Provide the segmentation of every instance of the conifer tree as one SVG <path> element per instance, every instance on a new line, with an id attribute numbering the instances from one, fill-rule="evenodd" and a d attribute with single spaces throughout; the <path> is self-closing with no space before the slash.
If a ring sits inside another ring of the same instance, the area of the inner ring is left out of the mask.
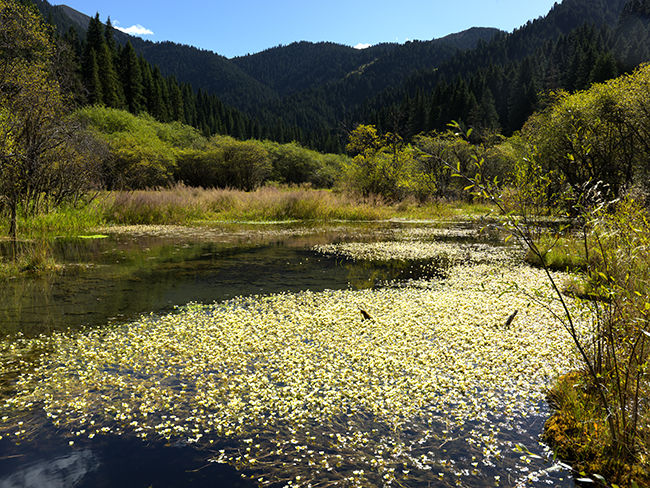
<path id="1" fill-rule="evenodd" d="M 115 34 L 114 29 L 111 22 L 110 17 L 108 17 L 104 29 L 104 38 L 110 52 L 115 54 L 117 51 L 117 47 L 114 36 Z"/>
<path id="2" fill-rule="evenodd" d="M 83 75 L 89 95 L 88 96 L 88 101 L 92 104 L 102 104 L 104 103 L 102 87 L 96 53 L 92 48 L 85 58 L 85 66 L 83 71 Z"/>
<path id="3" fill-rule="evenodd" d="M 116 108 L 121 108 L 123 104 L 122 88 L 117 75 L 113 62 L 113 54 L 106 43 L 102 43 L 97 58 L 100 81 L 102 87 L 103 103 L 109 107 Z"/>
<path id="4" fill-rule="evenodd" d="M 126 104 L 130 112 L 136 114 L 141 112 L 144 108 L 145 104 L 143 78 L 140 62 L 133 47 L 129 41 L 122 50 L 120 56 L 121 74 L 121 78 Z"/>
<path id="5" fill-rule="evenodd" d="M 174 78 L 174 83 L 172 83 L 170 88 L 171 98 L 171 115 L 174 121 L 185 123 L 184 107 L 183 96 L 180 88 Z"/>
<path id="6" fill-rule="evenodd" d="M 88 28 L 86 34 L 86 45 L 84 53 L 87 56 L 93 48 L 97 54 L 101 45 L 105 43 L 104 32 L 104 28 L 101 22 L 99 16 L 98 12 L 95 17 L 90 20 Z"/>

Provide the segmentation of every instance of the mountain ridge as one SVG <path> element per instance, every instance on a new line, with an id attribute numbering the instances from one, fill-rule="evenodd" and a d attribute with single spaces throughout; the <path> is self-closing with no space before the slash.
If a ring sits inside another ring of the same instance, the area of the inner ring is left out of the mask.
<path id="1" fill-rule="evenodd" d="M 163 76 L 174 76 L 179 82 L 190 83 L 196 91 L 200 88 L 221 98 L 223 102 L 247 113 L 260 116 L 269 105 L 276 106 L 283 98 L 307 91 L 318 90 L 333 83 L 337 83 L 358 72 L 360 68 L 372 64 L 374 69 L 390 70 L 391 74 L 383 77 L 385 82 L 376 83 L 376 90 L 382 90 L 390 83 L 399 83 L 415 70 L 433 67 L 459 50 L 470 49 L 481 39 L 488 40 L 502 31 L 492 28 L 472 27 L 463 31 L 427 41 L 411 41 L 404 44 L 390 43 L 378 44 L 362 50 L 336 43 L 299 41 L 283 46 L 272 47 L 255 54 L 231 58 L 227 58 L 211 51 L 169 41 L 153 42 L 115 30 L 116 40 L 122 44 L 131 43 L 138 54 L 142 54 L 148 62 L 159 67 Z M 87 28 L 91 17 L 62 3 L 53 7 L 65 14 L 82 30 Z M 292 58 L 293 69 L 288 72 L 278 58 Z M 332 62 L 322 62 L 326 57 Z M 41 5 L 48 3 L 44 0 L 40 0 Z M 390 52 L 395 52 L 396 56 L 391 57 Z M 296 69 L 296 62 L 302 67 Z"/>
<path id="2" fill-rule="evenodd" d="M 443 130 L 449 120 L 489 120 L 489 126 L 507 133 L 519 129 L 526 116 L 538 107 L 539 93 L 549 89 L 584 89 L 588 83 L 628 71 L 650 56 L 642 48 L 646 44 L 644 30 L 634 29 L 636 16 L 629 21 L 631 32 L 642 32 L 636 43 L 625 37 L 619 26 L 623 9 L 629 3 L 649 4 L 650 0 L 564 0 L 552 7 L 546 15 L 530 21 L 511 32 L 490 28 L 473 27 L 438 39 L 378 44 L 363 50 L 331 42 L 298 41 L 230 59 L 210 51 L 169 41 L 152 42 L 114 30 L 118 44 L 131 43 L 135 51 L 149 63 L 158 67 L 163 76 L 218 98 L 227 106 L 240 111 L 270 133 L 280 134 L 288 127 L 297 141 L 313 140 L 310 132 L 319 133 L 319 140 L 326 140 L 360 123 L 373 123 L 383 130 L 400 132 L 400 127 L 411 127 L 404 132 L 411 137 L 415 130 Z M 56 7 L 55 20 L 63 25 L 76 24 L 82 38 L 83 25 L 91 18 L 64 5 Z M 46 9 L 54 10 L 45 0 L 34 0 L 47 18 Z M 202 127 L 218 127 L 208 117 Z M 221 121 L 224 128 L 238 125 Z M 395 124 L 387 124 L 388 117 L 397 120 Z M 646 15 L 636 7 L 634 12 Z"/>

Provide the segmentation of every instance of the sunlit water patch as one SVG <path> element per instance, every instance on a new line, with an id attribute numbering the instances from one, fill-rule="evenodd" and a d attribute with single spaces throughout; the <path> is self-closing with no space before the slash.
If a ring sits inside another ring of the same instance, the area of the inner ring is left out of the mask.
<path id="1" fill-rule="evenodd" d="M 575 367 L 572 343 L 553 316 L 560 312 L 540 272 L 521 266 L 486 263 L 451 267 L 445 280 L 415 286 L 357 290 L 331 290 L 242 297 L 212 305 L 190 305 L 172 314 L 148 316 L 130 324 L 78 333 L 57 333 L 28 341 L 23 346 L 52 351 L 17 382 L 14 395 L 3 406 L 5 437 L 20 439 L 39 426 L 25 423 L 25 411 L 43 411 L 45 422 L 53 424 L 73 447 L 101 435 L 136 436 L 151 442 L 190 445 L 202 450 L 211 462 L 232 464 L 260 485 L 299 486 L 469 486 L 522 485 L 529 482 L 558 483 L 567 476 L 555 472 L 547 451 L 537 440 L 547 411 L 543 391 L 555 376 Z M 516 319 L 506 326 L 507 318 L 517 309 Z"/>

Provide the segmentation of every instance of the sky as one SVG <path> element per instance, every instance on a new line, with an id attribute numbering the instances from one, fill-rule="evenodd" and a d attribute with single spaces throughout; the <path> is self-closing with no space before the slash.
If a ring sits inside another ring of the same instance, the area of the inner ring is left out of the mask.
<path id="1" fill-rule="evenodd" d="M 53 4 L 62 3 L 91 17 L 98 13 L 103 23 L 109 16 L 113 25 L 132 34 L 154 42 L 169 41 L 215 52 L 229 58 L 251 54 L 273 47 L 303 40 L 313 42 L 328 41 L 359 48 L 384 42 L 404 43 L 409 40 L 429 40 L 474 27 L 494 27 L 509 32 L 549 12 L 557 0 L 296 0 L 159 0 L 155 1 L 139 0 L 49 0 Z"/>

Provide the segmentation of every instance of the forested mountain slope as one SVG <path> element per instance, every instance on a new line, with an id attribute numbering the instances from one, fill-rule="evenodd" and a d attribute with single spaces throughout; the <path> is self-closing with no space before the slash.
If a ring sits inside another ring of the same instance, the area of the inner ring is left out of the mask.
<path id="1" fill-rule="evenodd" d="M 649 0 L 565 0 L 554 5 L 547 15 L 531 21 L 510 33 L 487 28 L 474 28 L 436 40 L 380 44 L 363 51 L 333 43 L 296 42 L 286 46 L 277 46 L 255 54 L 229 59 L 212 52 L 170 42 L 153 43 L 115 31 L 113 35 L 118 44 L 113 58 L 125 58 L 124 50 L 129 42 L 139 56 L 142 68 L 161 88 L 162 104 L 151 99 L 145 108 L 156 118 L 172 118 L 199 127 L 205 134 L 224 133 L 240 137 L 260 137 L 280 141 L 295 140 L 314 148 L 332 150 L 345 146 L 344 138 L 334 140 L 359 123 L 373 123 L 381 131 L 391 130 L 407 138 L 424 131 L 444 129 L 450 120 L 457 120 L 480 128 L 510 133 L 519 129 L 529 115 L 542 105 L 545 92 L 558 89 L 579 90 L 627 71 L 650 58 Z M 91 18 L 64 6 L 52 6 L 45 0 L 33 0 L 44 15 L 75 43 L 81 64 L 89 62 L 86 37 Z M 89 94 L 93 93 L 88 71 L 82 73 Z M 69 31 L 71 26 L 77 30 L 77 40 Z"/>

